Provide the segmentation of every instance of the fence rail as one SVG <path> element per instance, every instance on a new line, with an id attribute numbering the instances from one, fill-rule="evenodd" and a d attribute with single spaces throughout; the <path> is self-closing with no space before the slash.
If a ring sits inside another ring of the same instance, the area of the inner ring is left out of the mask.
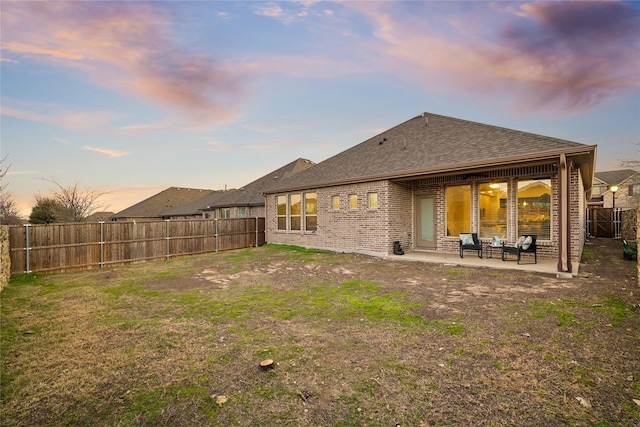
<path id="1" fill-rule="evenodd" d="M 231 219 L 175 220 L 138 222 L 115 222 L 81 223 L 13 226 L 9 227 L 9 240 L 11 267 L 11 274 L 34 272 L 59 272 L 82 270 L 182 256 L 259 246 L 265 244 L 265 218 L 239 218 Z"/>

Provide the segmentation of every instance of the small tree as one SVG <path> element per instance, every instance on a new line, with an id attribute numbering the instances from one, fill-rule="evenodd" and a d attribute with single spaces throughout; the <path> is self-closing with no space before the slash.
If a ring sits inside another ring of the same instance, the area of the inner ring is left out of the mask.
<path id="1" fill-rule="evenodd" d="M 15 201 L 12 194 L 3 190 L 0 194 L 0 225 L 21 225 L 25 220 L 21 217 Z"/>
<path id="2" fill-rule="evenodd" d="M 95 190 L 87 188 L 81 188 L 78 181 L 71 185 L 65 187 L 52 178 L 44 181 L 51 182 L 57 186 L 57 190 L 53 190 L 52 199 L 65 208 L 70 215 L 69 222 L 80 222 L 93 213 L 97 211 L 105 208 L 105 204 L 101 203 L 99 199 L 108 192 L 99 192 Z"/>
<path id="3" fill-rule="evenodd" d="M 40 196 L 36 196 L 36 204 L 33 208 L 28 221 L 33 224 L 45 224 L 67 222 L 72 222 L 72 213 L 64 206 L 54 199 Z"/>
<path id="4" fill-rule="evenodd" d="M 7 156 L 0 159 L 0 225 L 18 225 L 24 222 L 21 217 L 15 201 L 12 194 L 6 190 L 7 184 L 2 183 L 3 178 L 5 177 L 11 165 L 4 167 L 3 166 L 6 162 Z"/>

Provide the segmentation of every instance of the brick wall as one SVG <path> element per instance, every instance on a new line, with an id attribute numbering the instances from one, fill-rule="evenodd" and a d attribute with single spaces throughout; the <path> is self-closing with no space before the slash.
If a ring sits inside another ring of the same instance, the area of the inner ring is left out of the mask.
<path id="1" fill-rule="evenodd" d="M 640 183 L 628 183 L 630 184 L 625 183 L 620 185 L 618 190 L 615 195 L 615 208 L 634 209 L 638 207 L 640 195 L 636 193 L 640 192 Z M 609 208 L 613 207 L 613 194 L 610 190 L 603 194 L 603 207 L 607 207 Z M 633 186 L 630 196 L 629 186 Z"/>
<path id="2" fill-rule="evenodd" d="M 623 210 L 621 214 L 621 238 L 627 240 L 636 240 L 637 227 L 637 210 L 633 209 L 629 209 L 627 210 Z"/>
<path id="3" fill-rule="evenodd" d="M 317 194 L 318 212 L 318 226 L 316 232 L 294 231 L 283 231 L 277 230 L 276 203 L 276 195 L 270 195 L 266 198 L 267 224 L 266 238 L 268 243 L 289 244 L 342 251 L 348 251 L 384 255 L 388 254 L 392 245 L 389 234 L 389 181 L 377 181 L 369 183 L 356 184 L 308 190 Z M 367 209 L 368 200 L 367 195 L 371 192 L 377 192 L 379 207 L 375 209 Z M 349 209 L 349 197 L 352 193 L 358 196 L 358 209 Z M 340 209 L 334 210 L 331 205 L 331 198 L 335 195 L 340 196 Z M 396 198 L 398 192 L 390 191 Z"/>
<path id="4" fill-rule="evenodd" d="M 397 183 L 386 181 L 381 181 L 309 190 L 318 194 L 318 229 L 314 232 L 294 231 L 277 231 L 276 195 L 269 195 L 266 200 L 267 242 L 322 248 L 340 251 L 349 251 L 385 255 L 392 252 L 394 240 L 400 241 L 404 249 L 415 249 L 416 226 L 414 216 L 416 195 L 435 195 L 437 216 L 436 221 L 437 251 L 455 253 L 459 250 L 458 236 L 446 236 L 445 188 L 452 182 L 471 185 L 472 199 L 471 232 L 477 231 L 479 223 L 478 204 L 478 180 L 463 180 L 459 178 L 453 181 L 441 178 L 425 179 Z M 573 258 L 579 257 L 585 237 L 585 205 L 581 178 L 578 169 L 571 172 L 571 250 Z M 558 204 L 557 173 L 547 173 L 551 178 L 552 191 L 551 224 L 551 240 L 538 240 L 538 256 L 543 259 L 558 259 L 558 223 L 559 219 Z M 506 235 L 506 244 L 512 244 L 518 239 L 517 220 L 517 181 L 513 176 L 529 179 L 522 170 L 512 169 L 512 176 L 498 178 L 508 183 L 508 225 Z M 379 209 L 367 209 L 367 196 L 368 192 L 377 192 L 379 196 Z M 358 195 L 358 209 L 349 209 L 348 198 L 350 194 Z M 341 209 L 332 210 L 331 199 L 335 195 L 340 196 Z"/>
<path id="5" fill-rule="evenodd" d="M 264 206 L 253 206 L 249 207 L 245 207 L 246 218 L 265 217 L 265 210 Z M 216 208 L 214 209 L 204 210 L 202 214 L 203 219 L 209 219 L 220 218 L 220 208 Z M 230 218 L 238 218 L 239 211 L 240 207 L 230 207 Z"/>
<path id="6" fill-rule="evenodd" d="M 0 225 L 0 289 L 1 291 L 8 282 L 10 278 L 11 272 L 11 266 L 9 242 L 9 226 L 4 225 Z"/>
<path id="7" fill-rule="evenodd" d="M 407 249 L 413 248 L 413 237 L 416 233 L 415 229 L 414 214 L 414 198 L 413 193 L 409 185 L 405 183 L 396 183 L 388 182 L 388 193 L 389 240 L 387 243 L 387 251 L 392 253 L 394 241 L 400 241 L 402 248 Z"/>

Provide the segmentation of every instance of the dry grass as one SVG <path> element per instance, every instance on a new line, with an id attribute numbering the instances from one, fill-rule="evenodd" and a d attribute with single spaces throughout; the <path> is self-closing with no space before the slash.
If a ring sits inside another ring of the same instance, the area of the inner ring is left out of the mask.
<path id="1" fill-rule="evenodd" d="M 62 425 L 273 425 L 296 426 L 576 425 L 631 425 L 640 423 L 640 380 L 638 296 L 634 263 L 622 262 L 609 244 L 596 243 L 580 278 L 566 279 L 512 272 L 387 261 L 362 256 L 309 251 L 290 247 L 271 246 L 127 267 L 66 274 L 16 276 L 2 292 L 2 382 L 0 420 L 3 426 Z M 260 360 L 274 358 L 276 367 L 268 372 L 258 369 Z"/>

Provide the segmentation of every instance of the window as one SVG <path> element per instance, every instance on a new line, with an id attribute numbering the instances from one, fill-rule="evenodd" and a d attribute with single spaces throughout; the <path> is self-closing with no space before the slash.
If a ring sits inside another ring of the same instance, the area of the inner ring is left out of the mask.
<path id="1" fill-rule="evenodd" d="M 332 209 L 337 210 L 341 209 L 340 208 L 340 196 L 336 195 L 332 196 Z"/>
<path id="2" fill-rule="evenodd" d="M 633 184 L 629 184 L 628 187 L 628 196 L 633 196 L 634 194 L 634 186 Z"/>
<path id="3" fill-rule="evenodd" d="M 471 206 L 471 196 L 470 185 L 462 185 L 458 186 L 446 187 L 446 210 L 447 232 L 447 236 L 457 236 L 462 233 L 467 233 L 471 232 L 470 216 Z"/>
<path id="4" fill-rule="evenodd" d="M 518 181 L 518 235 L 530 234 L 535 235 L 541 240 L 550 240 L 551 232 L 551 179 L 538 179 L 538 180 Z"/>
<path id="5" fill-rule="evenodd" d="M 246 218 L 247 216 L 247 208 L 245 207 L 239 207 L 238 210 L 238 218 Z"/>
<path id="6" fill-rule="evenodd" d="M 290 230 L 301 230 L 301 194 L 293 194 L 289 195 L 290 217 Z"/>
<path id="7" fill-rule="evenodd" d="M 305 193 L 305 231 L 317 231 L 317 193 Z"/>
<path id="8" fill-rule="evenodd" d="M 220 211 L 220 219 L 227 219 L 231 218 L 230 209 L 231 208 L 221 208 Z"/>
<path id="9" fill-rule="evenodd" d="M 287 230 L 287 200 L 286 196 L 277 196 L 277 230 Z"/>
<path id="10" fill-rule="evenodd" d="M 478 204 L 479 212 L 479 233 L 480 237 L 489 238 L 489 237 L 498 236 L 502 238 L 506 238 L 507 221 L 507 182 L 501 182 L 499 183 L 483 183 L 479 184 L 479 195 Z"/>
<path id="11" fill-rule="evenodd" d="M 368 193 L 368 208 L 371 209 L 377 209 L 378 207 L 378 193 Z"/>
<path id="12" fill-rule="evenodd" d="M 349 195 L 349 205 L 350 209 L 357 209 L 358 207 L 358 198 L 356 194 L 353 194 Z"/>

